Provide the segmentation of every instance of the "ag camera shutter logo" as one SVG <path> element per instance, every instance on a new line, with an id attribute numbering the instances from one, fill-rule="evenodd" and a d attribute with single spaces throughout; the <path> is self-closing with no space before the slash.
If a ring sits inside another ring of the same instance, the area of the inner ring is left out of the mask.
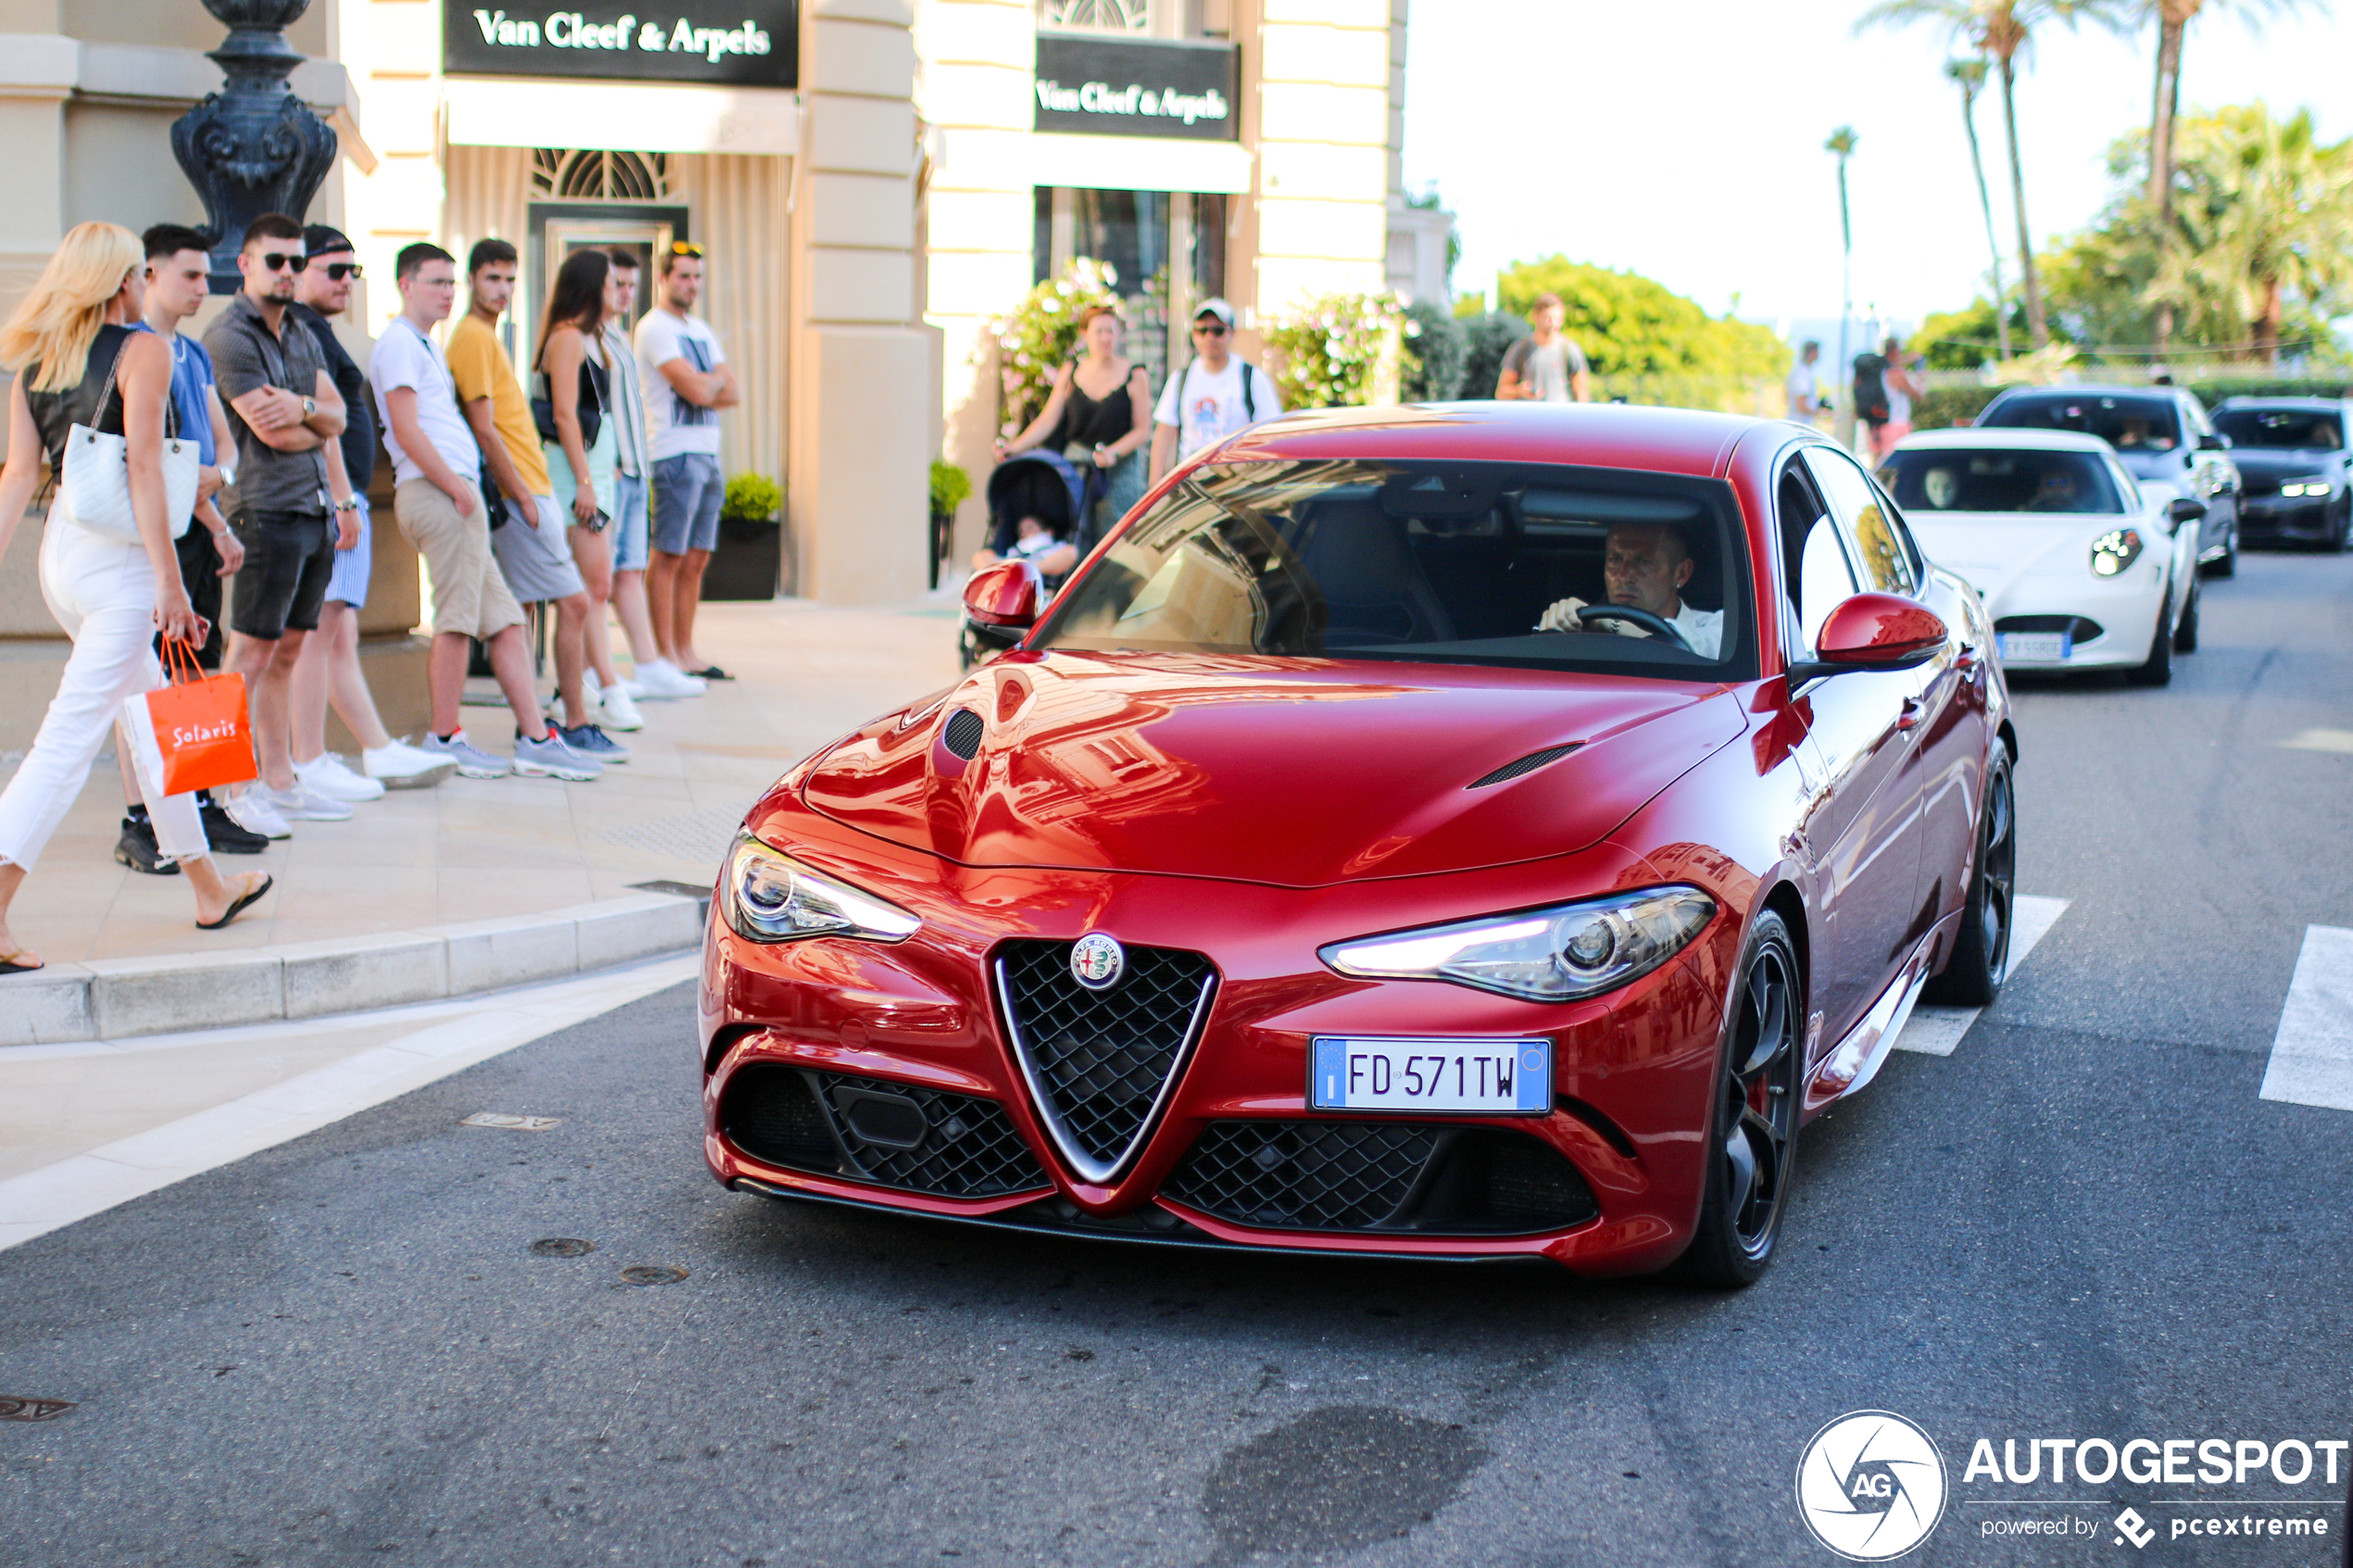
<path id="1" fill-rule="evenodd" d="M 1795 1488 L 1800 1515 L 1814 1537 L 1832 1552 L 1854 1562 L 1877 1562 L 1901 1557 L 1928 1537 L 1940 1521 L 1947 1499 L 1948 1480 L 1941 1452 L 1924 1430 L 1906 1418 L 1889 1411 L 1863 1411 L 1838 1417 L 1818 1431 L 1804 1449 L 1796 1473 Z"/>

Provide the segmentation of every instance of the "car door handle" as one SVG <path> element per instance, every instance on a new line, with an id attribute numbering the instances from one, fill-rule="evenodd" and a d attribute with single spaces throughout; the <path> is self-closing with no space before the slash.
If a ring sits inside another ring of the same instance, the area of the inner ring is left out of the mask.
<path id="1" fill-rule="evenodd" d="M 1927 713 L 1928 704 L 1925 696 L 1913 696 L 1904 699 L 1896 724 L 1897 731 L 1907 731 L 1917 727 Z"/>

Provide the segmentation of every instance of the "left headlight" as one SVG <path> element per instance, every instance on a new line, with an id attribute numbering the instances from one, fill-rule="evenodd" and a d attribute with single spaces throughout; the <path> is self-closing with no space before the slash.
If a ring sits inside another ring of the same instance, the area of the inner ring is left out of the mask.
<path id="1" fill-rule="evenodd" d="M 2281 493 L 2284 497 L 2324 498 L 2333 493 L 2334 484 L 2330 475 L 2313 474 L 2288 480 L 2282 486 Z"/>
<path id="2" fill-rule="evenodd" d="M 1550 1002 L 1575 1000 L 1617 988 L 1655 969 L 1682 948 L 1705 927 L 1717 908 L 1709 897 L 1692 886 L 1667 886 L 1520 913 L 1479 919 L 1330 945 L 1319 949 L 1319 958 L 1340 973 L 1360 977 L 1443 980 L 1528 1000 Z"/>
<path id="3" fill-rule="evenodd" d="M 737 935 L 755 942 L 776 943 L 814 936 L 837 935 L 887 942 L 901 941 L 920 928 L 920 919 L 899 907 L 841 881 L 819 873 L 748 834 L 738 837 L 729 856 L 719 891 L 724 919 Z"/>
<path id="4" fill-rule="evenodd" d="M 2095 575 L 2112 577 L 2123 572 L 2143 553 L 2143 542 L 2137 531 L 2130 527 L 2108 531 L 2093 541 L 2090 549 L 2091 564 Z"/>

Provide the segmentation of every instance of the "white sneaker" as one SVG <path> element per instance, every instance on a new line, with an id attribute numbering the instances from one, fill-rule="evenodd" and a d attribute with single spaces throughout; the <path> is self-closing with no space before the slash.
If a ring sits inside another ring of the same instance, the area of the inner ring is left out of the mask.
<path id="1" fill-rule="evenodd" d="M 291 824 L 273 806 L 268 789 L 257 781 L 228 798 L 224 808 L 231 820 L 248 831 L 274 840 L 288 839 L 292 834 Z"/>
<path id="2" fill-rule="evenodd" d="M 382 782 L 356 774 L 334 753 L 324 753 L 308 762 L 294 762 L 294 771 L 302 787 L 311 793 L 334 800 L 352 803 L 371 802 L 382 798 L 386 787 Z"/>
<path id="3" fill-rule="evenodd" d="M 635 684 L 638 696 L 650 699 L 664 700 L 702 696 L 708 684 L 701 679 L 686 674 L 665 660 L 657 660 L 637 667 Z"/>
<path id="4" fill-rule="evenodd" d="M 425 787 L 437 784 L 457 772 L 457 759 L 432 754 L 396 739 L 385 746 L 362 752 L 362 763 L 366 775 L 389 789 Z"/>
<path id="5" fill-rule="evenodd" d="M 253 792 L 264 795 L 272 808 L 286 821 L 346 821 L 354 814 L 350 805 L 310 788 L 298 776 L 293 787 L 284 791 L 257 784 Z"/>
<path id="6" fill-rule="evenodd" d="M 603 688 L 599 696 L 599 705 L 602 709 L 604 728 L 625 732 L 638 731 L 644 727 L 644 721 L 626 685 L 618 684 L 613 686 Z"/>

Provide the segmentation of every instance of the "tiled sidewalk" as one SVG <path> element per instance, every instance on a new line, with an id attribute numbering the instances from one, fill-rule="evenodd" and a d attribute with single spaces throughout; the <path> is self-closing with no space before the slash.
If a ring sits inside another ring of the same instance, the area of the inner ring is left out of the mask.
<path id="1" fill-rule="evenodd" d="M 262 857 L 222 857 L 224 871 L 265 867 L 279 879 L 275 892 L 225 932 L 198 932 L 182 880 L 132 874 L 111 859 L 122 807 L 114 764 L 103 760 L 16 902 L 11 922 L 20 940 L 56 964 L 305 943 L 551 910 L 625 895 L 634 884 L 662 879 L 706 886 L 740 813 L 792 760 L 892 706 L 955 679 L 953 601 L 894 610 L 832 609 L 797 602 L 705 605 L 697 628 L 702 652 L 739 677 L 694 700 L 641 704 L 648 727 L 620 738 L 634 755 L 593 784 L 542 780 L 450 781 L 434 789 L 392 793 L 342 822 L 306 822 Z M 475 740 L 504 754 L 513 728 L 504 709 L 468 707 L 465 717 Z"/>

